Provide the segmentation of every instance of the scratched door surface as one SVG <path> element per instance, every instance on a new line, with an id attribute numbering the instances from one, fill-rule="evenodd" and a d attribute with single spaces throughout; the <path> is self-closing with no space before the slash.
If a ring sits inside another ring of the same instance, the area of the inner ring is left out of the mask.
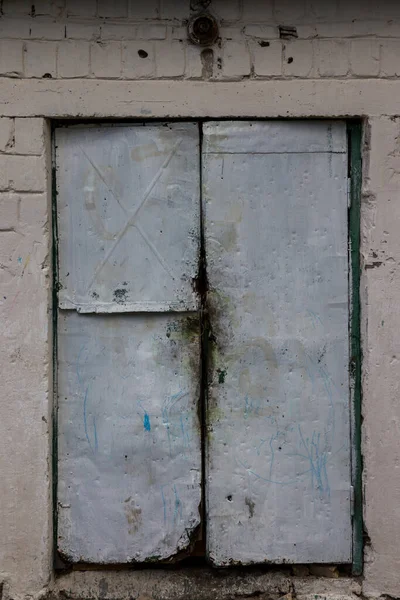
<path id="1" fill-rule="evenodd" d="M 351 558 L 351 513 L 348 344 L 347 170 L 346 125 L 340 122 L 286 122 L 227 122 L 205 124 L 202 168 L 205 241 L 209 287 L 209 306 L 212 331 L 211 339 L 207 431 L 208 440 L 206 474 L 208 556 L 217 565 L 260 562 L 349 562 Z"/>
<path id="2" fill-rule="evenodd" d="M 193 278 L 197 275 L 199 239 L 198 232 L 199 206 L 198 125 L 189 123 L 126 125 L 93 127 L 79 126 L 58 129 L 56 133 L 57 173 L 58 189 L 63 191 L 58 196 L 59 276 L 59 304 L 61 308 L 74 308 L 81 312 L 163 311 L 197 309 L 197 298 L 193 291 Z"/>
<path id="3" fill-rule="evenodd" d="M 199 238 L 199 138 L 196 124 L 169 124 L 63 128 L 56 131 L 57 163 L 57 212 L 60 278 L 58 325 L 58 551 L 69 562 L 119 563 L 163 560 L 190 549 L 200 522 L 201 478 L 201 457 L 198 415 L 200 368 L 199 318 L 191 281 L 197 270 Z"/>

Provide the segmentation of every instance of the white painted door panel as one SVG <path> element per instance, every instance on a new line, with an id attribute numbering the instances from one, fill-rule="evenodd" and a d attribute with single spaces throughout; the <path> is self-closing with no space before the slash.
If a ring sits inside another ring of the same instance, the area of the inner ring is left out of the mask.
<path id="1" fill-rule="evenodd" d="M 203 170 L 203 203 L 212 339 L 207 418 L 208 433 L 206 494 L 208 555 L 215 565 L 236 563 L 283 562 L 301 563 L 350 562 L 351 550 L 348 343 L 347 175 L 346 132 L 345 123 L 317 122 L 223 122 L 204 125 Z"/>
<path id="2" fill-rule="evenodd" d="M 199 181 L 199 140 L 198 125 L 190 123 L 128 125 L 91 127 L 83 126 L 56 129 L 56 148 L 58 208 L 60 307 L 76 309 L 80 312 L 100 312 L 192 310 L 197 308 L 197 298 L 193 290 L 193 281 L 198 269 L 200 192 Z"/>
<path id="3" fill-rule="evenodd" d="M 56 131 L 57 187 L 57 218 L 59 238 L 58 400 L 58 550 L 68 562 L 121 563 L 165 560 L 190 547 L 200 522 L 201 480 L 201 459 L 199 414 L 200 376 L 200 327 L 198 314 L 182 312 L 198 308 L 192 282 L 198 270 L 200 214 L 199 133 L 197 124 L 164 124 L 61 128 Z"/>
<path id="4" fill-rule="evenodd" d="M 200 371 L 199 354 L 199 317 L 180 314 L 116 315 L 81 315 L 75 311 L 60 311 L 58 334 L 58 396 L 58 549 L 68 562 L 120 563 L 154 561 L 165 559 L 188 547 L 200 521 L 199 507 L 201 499 L 201 458 L 198 413 Z"/>

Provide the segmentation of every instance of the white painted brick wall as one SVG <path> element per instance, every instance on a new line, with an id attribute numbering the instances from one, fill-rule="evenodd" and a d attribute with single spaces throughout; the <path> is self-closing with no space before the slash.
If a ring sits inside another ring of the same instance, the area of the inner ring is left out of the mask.
<path id="1" fill-rule="evenodd" d="M 350 54 L 351 68 L 353 75 L 366 77 L 377 76 L 380 70 L 380 45 L 378 41 L 374 39 L 362 40 L 358 39 L 352 41 Z"/>
<path id="2" fill-rule="evenodd" d="M 154 76 L 155 72 L 155 55 L 154 42 L 131 41 L 133 42 L 126 42 L 122 44 L 122 76 L 127 79 L 142 78 L 149 78 Z"/>
<path id="3" fill-rule="evenodd" d="M 318 0 L 211 0 L 208 9 L 220 22 L 221 40 L 213 46 L 214 58 L 213 72 L 203 72 L 201 55 L 202 49 L 187 42 L 186 21 L 201 5 L 200 0 L 150 0 L 143 2 L 132 0 L 39 0 L 35 3 L 24 0 L 3 0 L 3 13 L 0 17 L 0 77 L 103 78 L 146 79 L 169 78 L 238 80 L 242 78 L 377 78 L 396 77 L 399 70 L 397 57 L 400 37 L 400 9 L 390 0 L 381 1 L 379 10 L 357 0 L 340 1 Z M 148 51 L 147 42 L 159 41 L 149 53 L 150 61 L 137 61 L 133 49 Z M 296 39 L 280 39 L 279 29 L 282 25 L 294 27 Z M 77 40 L 95 42 L 89 50 L 87 44 L 71 43 Z M 284 47 L 280 61 L 278 40 Z M 133 44 L 119 45 L 129 41 Z"/>
<path id="4" fill-rule="evenodd" d="M 7 118 L 3 116 L 0 120 L 0 152 L 8 151 L 7 150 L 14 145 L 14 119 Z"/>
<path id="5" fill-rule="evenodd" d="M 255 40 L 249 43 L 252 62 L 254 70 L 254 75 L 262 77 L 267 76 L 280 76 L 282 73 L 282 44 L 280 40 L 275 40 L 270 42 L 266 42 L 263 40 Z"/>
<path id="6" fill-rule="evenodd" d="M 318 40 L 314 45 L 314 51 L 317 74 L 321 77 L 325 77 L 346 76 L 349 71 L 350 62 L 349 57 L 349 42 L 346 40 Z"/>
<path id="7" fill-rule="evenodd" d="M 283 46 L 283 72 L 286 76 L 293 77 L 299 77 L 306 78 L 313 75 L 313 45 L 309 41 L 303 40 L 294 40 L 286 42 Z"/>
<path id="8" fill-rule="evenodd" d="M 20 154 L 41 156 L 44 151 L 44 128 L 42 119 L 28 118 L 16 118 L 14 126 L 14 137 L 13 152 L 16 154 Z"/>
<path id="9" fill-rule="evenodd" d="M 0 469 L 11 495 L 1 494 L 0 509 L 1 537 L 8 542 L 0 548 L 0 572 L 6 589 L 10 582 L 18 598 L 18 585 L 8 579 L 16 556 L 34 555 L 35 570 L 21 578 L 21 584 L 32 589 L 42 586 L 49 573 L 50 557 L 47 540 L 51 532 L 51 517 L 47 507 L 50 497 L 51 475 L 49 471 L 50 449 L 46 441 L 51 421 L 48 401 L 50 381 L 49 314 L 50 281 L 49 272 L 49 219 L 47 187 L 48 177 L 48 165 L 45 155 L 44 119 L 40 118 L 1 119 L 0 124 L 0 327 L 3 343 L 0 353 L 0 362 L 2 366 L 3 398 L 7 398 L 7 411 L 10 417 L 8 424 L 1 418 L 0 436 L 8 448 L 9 458 L 0 462 Z M 37 498 L 41 506 L 33 502 L 18 511 L 14 498 Z M 21 461 L 20 466 L 13 465 L 9 457 L 19 455 Z M 22 522 L 29 511 L 29 536 Z M 20 467 L 24 462 L 27 466 L 26 471 Z"/>
<path id="10" fill-rule="evenodd" d="M 19 210 L 19 197 L 17 194 L 8 192 L 4 193 L 0 191 L 0 232 L 13 230 L 17 227 Z"/>
<path id="11" fill-rule="evenodd" d="M 26 77 L 34 77 L 41 78 L 51 76 L 49 77 L 56 77 L 57 43 L 50 41 L 28 41 L 24 43 L 24 72 Z"/>
<path id="12" fill-rule="evenodd" d="M 91 44 L 91 69 L 94 76 L 100 78 L 118 78 L 121 76 L 122 58 L 122 54 L 121 43 L 116 41 L 111 41 L 107 42 L 97 42 Z"/>
<path id="13" fill-rule="evenodd" d="M 67 40 L 58 46 L 58 76 L 62 78 L 71 78 L 84 77 L 88 76 L 90 71 L 89 56 L 89 44 L 87 41 L 79 40 Z"/>

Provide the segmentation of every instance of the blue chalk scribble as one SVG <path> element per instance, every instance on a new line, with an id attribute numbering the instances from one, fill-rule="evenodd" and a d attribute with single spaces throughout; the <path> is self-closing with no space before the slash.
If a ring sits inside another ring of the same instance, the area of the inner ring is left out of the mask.
<path id="1" fill-rule="evenodd" d="M 150 418 L 147 412 L 145 412 L 143 420 L 143 425 L 145 430 L 149 432 L 151 429 Z"/>

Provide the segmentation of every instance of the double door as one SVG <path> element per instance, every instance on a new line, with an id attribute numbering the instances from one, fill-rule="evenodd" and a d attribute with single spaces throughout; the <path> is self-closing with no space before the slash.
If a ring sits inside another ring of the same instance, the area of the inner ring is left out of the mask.
<path id="1" fill-rule="evenodd" d="M 313 121 L 225 121 L 198 123 L 183 122 L 59 127 L 55 133 L 56 156 L 58 277 L 57 362 L 58 414 L 58 551 L 69 562 L 103 563 L 158 562 L 187 556 L 201 537 L 208 560 L 216 565 L 270 563 L 348 563 L 352 557 L 349 352 L 348 218 L 346 125 L 342 122 Z"/>

